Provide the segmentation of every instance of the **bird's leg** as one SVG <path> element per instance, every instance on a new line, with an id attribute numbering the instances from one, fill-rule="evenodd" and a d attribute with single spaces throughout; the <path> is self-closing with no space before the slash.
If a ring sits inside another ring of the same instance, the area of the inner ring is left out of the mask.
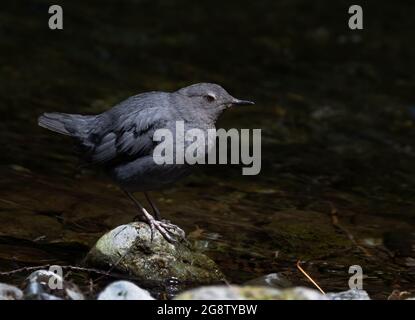
<path id="1" fill-rule="evenodd" d="M 169 220 L 163 219 L 161 217 L 160 211 L 150 197 L 148 192 L 143 192 L 153 211 L 156 219 L 162 223 L 167 229 L 174 230 L 178 236 L 182 239 L 186 238 L 185 237 L 185 234 L 183 230 L 177 226 L 173 224 L 171 224 Z"/>
<path id="2" fill-rule="evenodd" d="M 153 240 L 153 236 L 156 228 L 168 242 L 173 243 L 177 241 L 172 236 L 180 237 L 178 239 L 184 239 L 185 235 L 184 231 L 177 226 L 165 221 L 161 221 L 157 220 L 150 214 L 147 211 L 133 196 L 130 192 L 124 190 L 125 194 L 129 197 L 141 212 L 142 213 L 142 217 L 149 225 L 151 229 L 151 240 Z"/>
<path id="3" fill-rule="evenodd" d="M 154 215 L 157 220 L 161 220 L 161 215 L 159 210 L 155 204 L 151 199 L 148 192 L 144 192 L 146 199 L 149 203 L 152 208 Z"/>

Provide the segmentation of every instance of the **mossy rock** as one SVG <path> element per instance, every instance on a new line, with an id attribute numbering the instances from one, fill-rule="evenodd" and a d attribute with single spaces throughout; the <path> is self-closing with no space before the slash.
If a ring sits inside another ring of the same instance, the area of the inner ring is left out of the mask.
<path id="1" fill-rule="evenodd" d="M 146 223 L 140 222 L 133 222 L 133 223 L 122 225 L 108 232 L 101 237 L 87 255 L 85 262 L 89 265 L 97 266 L 103 268 L 111 268 L 114 264 L 117 271 L 130 274 L 144 280 L 157 281 L 165 281 L 172 278 L 182 282 L 201 283 L 212 283 L 222 281 L 224 277 L 215 262 L 205 255 L 199 252 L 193 251 L 190 246 L 183 242 L 172 244 L 166 241 L 159 232 L 155 232 L 152 241 L 150 228 Z M 125 255 L 121 262 L 120 260 Z"/>

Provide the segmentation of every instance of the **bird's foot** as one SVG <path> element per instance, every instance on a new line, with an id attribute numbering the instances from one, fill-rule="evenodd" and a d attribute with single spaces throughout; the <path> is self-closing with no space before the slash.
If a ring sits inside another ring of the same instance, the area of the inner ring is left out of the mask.
<path id="1" fill-rule="evenodd" d="M 182 229 L 166 220 L 160 220 L 156 219 L 136 200 L 130 192 L 124 191 L 125 193 L 134 203 L 140 211 L 140 215 L 136 216 L 134 220 L 143 221 L 150 225 L 151 233 L 151 240 L 152 242 L 156 228 L 161 234 L 168 242 L 173 243 L 185 240 L 185 233 Z M 158 214 L 158 210 L 153 210 Z M 152 204 L 153 209 L 156 207 Z"/>
<path id="2" fill-rule="evenodd" d="M 157 220 L 153 218 L 148 220 L 151 230 L 151 238 L 153 241 L 153 236 L 156 228 L 164 238 L 169 242 L 173 244 L 174 243 L 179 242 L 185 239 L 185 233 L 181 228 L 176 225 L 173 224 L 166 220 Z"/>

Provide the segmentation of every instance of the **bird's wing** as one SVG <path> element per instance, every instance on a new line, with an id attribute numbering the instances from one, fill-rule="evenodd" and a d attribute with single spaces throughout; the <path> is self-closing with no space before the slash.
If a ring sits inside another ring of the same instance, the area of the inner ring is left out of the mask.
<path id="1" fill-rule="evenodd" d="M 97 127 L 92 129 L 88 137 L 83 143 L 84 151 L 89 162 L 105 164 L 111 162 L 126 161 L 151 154 L 155 144 L 153 137 L 154 131 L 165 126 L 166 120 L 162 118 L 163 113 L 156 107 L 137 108 L 132 112 L 127 108 L 115 110 L 112 112 L 102 114 L 98 120 Z"/>

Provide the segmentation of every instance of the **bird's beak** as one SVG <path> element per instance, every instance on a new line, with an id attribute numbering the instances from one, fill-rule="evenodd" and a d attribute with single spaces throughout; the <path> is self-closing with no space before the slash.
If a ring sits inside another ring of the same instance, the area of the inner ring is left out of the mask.
<path id="1" fill-rule="evenodd" d="M 240 100 L 235 98 L 235 99 L 232 100 L 231 104 L 234 105 L 254 105 L 255 103 L 251 101 L 244 100 Z"/>

